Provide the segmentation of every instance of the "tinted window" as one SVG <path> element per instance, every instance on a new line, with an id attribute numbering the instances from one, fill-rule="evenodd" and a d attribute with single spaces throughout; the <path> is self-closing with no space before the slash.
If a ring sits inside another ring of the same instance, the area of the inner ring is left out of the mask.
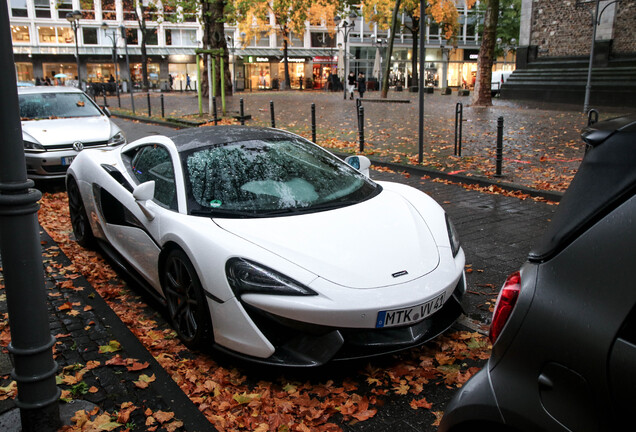
<path id="1" fill-rule="evenodd" d="M 183 159 L 187 180 L 189 212 L 200 212 L 222 216 L 255 216 L 295 213 L 301 211 L 314 211 L 350 205 L 369 198 L 379 191 L 379 187 L 364 176 L 333 156 L 311 143 L 291 138 L 282 140 L 253 140 L 212 146 L 185 153 Z"/>
<path id="2" fill-rule="evenodd" d="M 20 116 L 22 120 L 57 118 L 84 117 L 97 116 L 103 115 L 90 99 L 84 93 L 41 93 L 37 94 L 19 94 Z"/>
<path id="3" fill-rule="evenodd" d="M 169 153 L 165 148 L 157 146 L 147 146 L 139 149 L 133 158 L 131 164 L 133 174 L 141 184 L 148 181 L 155 181 L 155 200 L 169 208 L 177 210 L 176 191 L 173 166 Z"/>

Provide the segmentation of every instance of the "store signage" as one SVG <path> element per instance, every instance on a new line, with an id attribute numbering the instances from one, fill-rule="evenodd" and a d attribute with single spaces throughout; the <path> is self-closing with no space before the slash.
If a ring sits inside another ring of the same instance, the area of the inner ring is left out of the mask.
<path id="1" fill-rule="evenodd" d="M 288 58 L 288 62 L 293 63 L 302 63 L 306 62 L 306 59 L 304 58 Z M 280 63 L 284 63 L 284 58 L 280 60 Z"/>
<path id="2" fill-rule="evenodd" d="M 464 49 L 463 56 L 464 61 L 476 61 L 478 60 L 479 50 L 469 49 Z"/>
<path id="3" fill-rule="evenodd" d="M 269 61 L 269 59 L 265 57 L 256 57 L 256 62 L 263 62 L 268 63 Z"/>
<path id="4" fill-rule="evenodd" d="M 337 62 L 337 57 L 329 56 L 317 56 L 313 58 L 313 62 L 316 63 L 329 64 Z"/>

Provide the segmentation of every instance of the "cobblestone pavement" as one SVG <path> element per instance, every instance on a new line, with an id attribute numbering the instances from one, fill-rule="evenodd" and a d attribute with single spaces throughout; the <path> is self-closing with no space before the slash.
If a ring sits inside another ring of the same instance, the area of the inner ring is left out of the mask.
<path id="1" fill-rule="evenodd" d="M 82 276 L 71 279 L 64 269 L 70 264 L 46 233 L 42 233 L 51 327 L 58 340 L 55 350 L 61 368 L 100 360 L 99 367 L 86 371 L 85 380 L 90 390 L 83 397 L 106 411 L 121 410 L 124 402 L 132 402 L 141 409 L 134 411 L 130 419 L 136 426 L 132 430 L 144 430 L 149 417 L 158 412 L 175 412 L 175 418 L 185 423 L 179 430 L 213 430 L 170 377 L 95 292 Z M 372 178 L 381 181 L 397 181 L 411 185 L 429 194 L 443 206 L 455 223 L 465 250 L 468 264 L 467 325 L 483 330 L 490 315 L 490 308 L 506 276 L 520 267 L 537 237 L 544 230 L 557 207 L 530 199 L 523 200 L 508 196 L 487 194 L 426 178 L 422 175 L 372 171 Z M 346 431 L 434 431 L 434 417 L 430 410 L 413 410 L 408 396 L 391 395 L 384 400 L 376 416 L 366 421 L 354 423 L 341 422 L 339 426 Z M 131 371 L 125 366 L 107 366 L 105 362 L 116 354 L 99 354 L 99 347 L 109 344 L 112 339 L 120 342 L 119 356 L 149 363 L 142 371 Z M 114 119 L 123 127 L 130 139 L 151 134 L 172 132 L 169 128 Z M 442 410 L 453 392 L 442 385 L 431 385 L 424 394 L 437 410 Z M 217 359 L 226 367 L 237 367 L 253 384 L 271 377 L 261 369 L 236 364 L 230 359 Z M 334 366 L 319 371 L 320 376 L 307 372 L 294 378 L 301 380 L 312 379 L 321 380 L 343 376 L 355 369 Z M 145 390 L 131 384 L 142 375 L 155 375 L 155 381 Z M 0 317 L 6 320 L 6 298 L 0 290 Z M 159 323 L 163 318 L 150 301 L 146 309 Z M 0 412 L 7 412 L 14 407 L 12 399 L 0 401 Z M 71 317 L 60 305 L 68 304 L 79 313 Z M 60 288 L 65 280 L 71 280 L 71 285 L 82 290 Z M 0 386 L 6 386 L 10 380 L 8 375 L 1 375 Z M 381 235 L 382 227 L 378 227 L 370 236 Z M 281 119 L 289 107 L 281 106 Z M 168 422 L 157 430 L 166 430 Z M 333 98 L 333 94 L 317 95 Z"/>
<path id="2" fill-rule="evenodd" d="M 536 189 L 564 191 L 583 157 L 584 147 L 580 139 L 580 132 L 587 124 L 587 117 L 579 106 L 550 104 L 545 105 L 504 101 L 494 98 L 492 108 L 470 107 L 470 96 L 442 95 L 437 92 L 425 95 L 424 111 L 423 166 L 447 172 L 488 178 L 492 180 L 517 184 Z M 268 92 L 241 93 L 226 98 L 227 115 L 238 115 L 241 98 L 244 102 L 244 113 L 253 117 L 246 124 L 270 126 L 270 100 L 274 103 L 276 126 L 311 138 L 311 104 L 315 103 L 317 143 L 324 145 L 349 143 L 352 151 L 359 147 L 356 100 L 343 100 L 341 92 L 307 91 L 272 91 Z M 417 163 L 419 150 L 418 133 L 419 106 L 417 93 L 390 91 L 388 101 L 379 102 L 379 92 L 367 92 L 363 100 L 364 118 L 365 151 L 378 160 L 405 163 Z M 197 115 L 198 107 L 196 93 L 163 93 L 165 116 Z M 160 93 L 151 93 L 149 98 L 139 93 L 135 98 L 136 113 L 146 114 L 149 99 L 153 115 L 160 115 Z M 503 177 L 494 179 L 497 135 L 497 121 L 503 117 Z M 455 156 L 456 117 L 460 103 L 463 114 L 461 125 L 461 157 Z M 627 113 L 631 109 L 613 109 L 604 107 L 599 109 L 601 120 Z M 122 108 L 130 108 L 130 96 L 121 96 Z M 202 102 L 203 113 L 208 112 L 208 102 L 206 98 Z M 114 97 L 109 97 L 109 104 L 115 108 L 118 104 Z M 221 104 L 219 96 L 217 103 L 220 116 Z M 636 105 L 630 111 L 636 112 Z"/>

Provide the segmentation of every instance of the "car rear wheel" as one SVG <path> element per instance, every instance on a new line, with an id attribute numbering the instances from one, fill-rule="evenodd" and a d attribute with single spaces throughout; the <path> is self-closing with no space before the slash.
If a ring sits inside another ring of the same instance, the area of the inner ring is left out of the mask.
<path id="1" fill-rule="evenodd" d="M 95 242 L 95 238 L 93 234 L 85 207 L 80 193 L 78 184 L 74 178 L 70 177 L 67 186 L 67 190 L 71 223 L 74 234 L 76 240 L 82 247 L 89 248 L 93 246 Z"/>
<path id="2" fill-rule="evenodd" d="M 209 311 L 200 281 L 193 266 L 185 253 L 179 249 L 174 249 L 167 254 L 162 276 L 162 286 L 166 298 L 169 316 L 173 326 L 183 343 L 190 348 L 203 348 L 212 341 L 212 326 Z"/>

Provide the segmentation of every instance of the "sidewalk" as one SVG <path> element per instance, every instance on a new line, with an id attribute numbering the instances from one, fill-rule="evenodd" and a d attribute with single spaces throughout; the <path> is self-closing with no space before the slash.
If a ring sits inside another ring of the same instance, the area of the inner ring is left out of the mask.
<path id="1" fill-rule="evenodd" d="M 418 132 L 419 105 L 417 93 L 391 91 L 388 100 L 405 101 L 409 103 L 386 103 L 368 102 L 369 99 L 379 100 L 379 92 L 367 92 L 362 102 L 364 109 L 365 153 L 375 160 L 422 167 L 449 173 L 481 178 L 496 183 L 511 183 L 538 190 L 565 191 L 584 154 L 584 146 L 580 138 L 580 132 L 587 124 L 587 117 L 578 106 L 553 104 L 543 105 L 505 101 L 493 97 L 493 108 L 470 107 L 470 97 L 435 93 L 425 95 L 424 114 L 423 164 L 417 164 L 419 151 Z M 311 104 L 315 103 L 317 144 L 338 150 L 357 151 L 359 147 L 356 101 L 344 100 L 341 92 L 307 91 L 271 91 L 267 92 L 242 92 L 226 98 L 227 116 L 238 116 L 240 99 L 244 101 L 244 112 L 252 117 L 246 125 L 270 126 L 270 101 L 274 103 L 276 127 L 294 132 L 311 139 Z M 187 116 L 192 119 L 198 118 L 198 101 L 195 93 L 172 92 L 163 94 L 165 117 Z M 503 117 L 503 177 L 494 177 L 497 135 L 497 119 Z M 456 111 L 462 109 L 460 157 L 455 155 Z M 136 114 L 147 115 L 147 95 L 137 94 L 135 100 Z M 150 93 L 152 116 L 160 116 L 160 93 Z M 600 120 L 628 113 L 626 109 L 614 110 L 600 108 Z M 130 97 L 121 96 L 122 109 L 130 109 Z M 202 102 L 204 120 L 211 118 L 207 114 L 208 102 L 205 98 Z M 108 103 L 113 108 L 117 107 L 117 99 L 109 96 Z M 221 116 L 221 98 L 217 97 L 218 112 Z"/>

